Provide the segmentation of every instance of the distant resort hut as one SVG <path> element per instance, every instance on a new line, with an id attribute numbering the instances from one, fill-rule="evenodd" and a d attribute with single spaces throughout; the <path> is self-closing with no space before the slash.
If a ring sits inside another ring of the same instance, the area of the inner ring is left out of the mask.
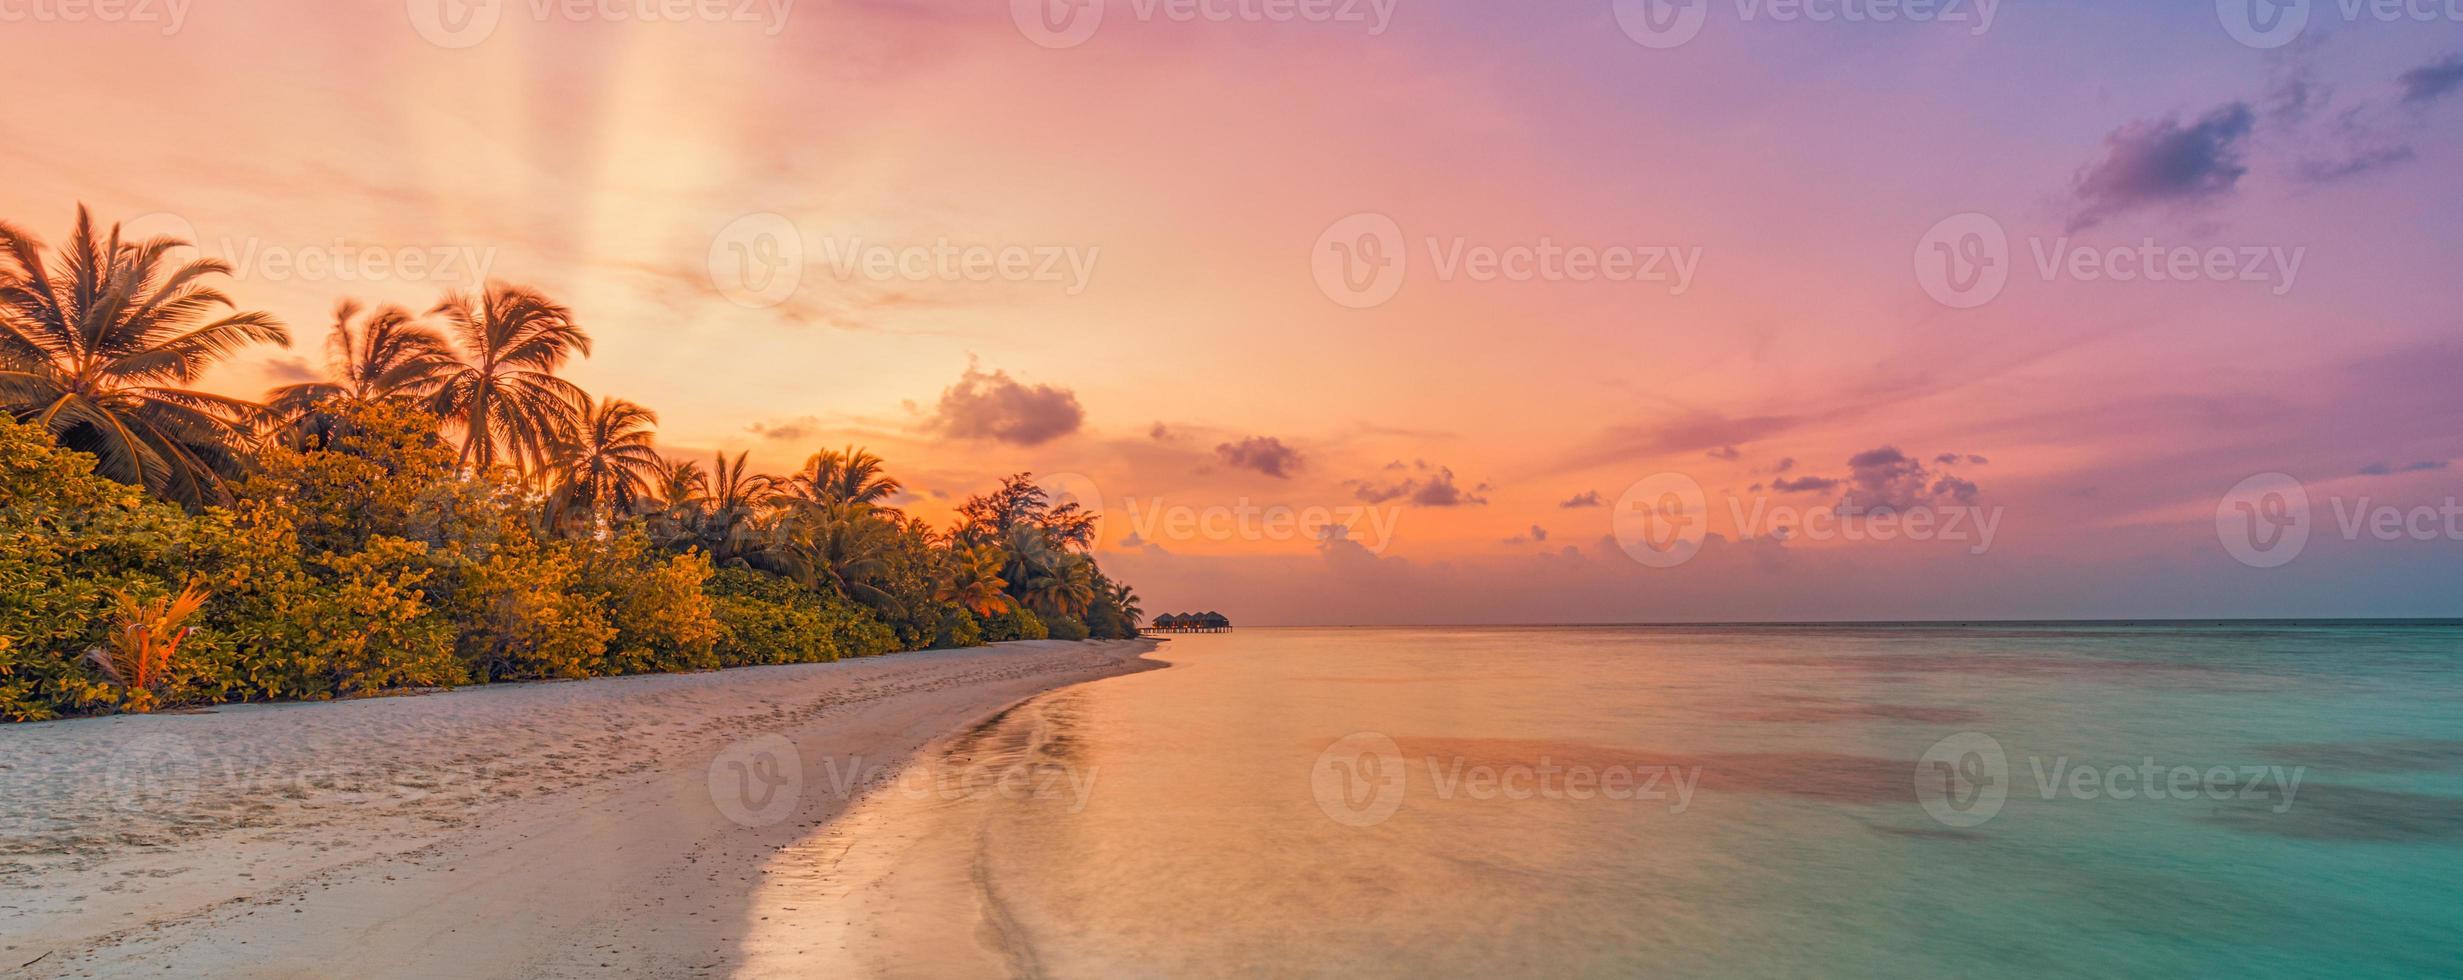
<path id="1" fill-rule="evenodd" d="M 1229 631 L 1232 627 L 1231 620 L 1219 613 L 1210 611 L 1205 613 L 1185 614 L 1165 614 L 1154 618 L 1146 628 L 1144 632 L 1155 633 L 1220 632 Z"/>

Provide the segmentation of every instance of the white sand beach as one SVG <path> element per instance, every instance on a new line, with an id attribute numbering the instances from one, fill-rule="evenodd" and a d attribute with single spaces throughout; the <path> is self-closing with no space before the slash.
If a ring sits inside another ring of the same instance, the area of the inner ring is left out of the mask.
<path id="1" fill-rule="evenodd" d="M 775 856 L 805 839 L 932 742 L 960 735 L 1026 698 L 1066 685 L 1161 666 L 1140 657 L 1153 643 L 1039 641 L 824 664 L 506 686 L 327 704 L 225 706 L 197 712 L 89 719 L 0 728 L 0 977 L 166 976 L 355 977 L 730 976 L 745 968 L 745 941 L 775 911 L 756 904 Z"/>

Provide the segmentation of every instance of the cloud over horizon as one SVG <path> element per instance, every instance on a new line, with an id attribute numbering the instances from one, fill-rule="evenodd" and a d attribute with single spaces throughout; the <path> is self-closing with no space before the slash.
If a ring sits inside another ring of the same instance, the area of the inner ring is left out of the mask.
<path id="1" fill-rule="evenodd" d="M 1049 384 L 1027 385 L 1013 379 L 1004 371 L 985 372 L 971 362 L 959 382 L 943 392 L 926 426 L 932 431 L 963 439 L 995 441 L 1020 446 L 1038 446 L 1077 432 L 1084 425 L 1085 413 L 1073 391 Z"/>

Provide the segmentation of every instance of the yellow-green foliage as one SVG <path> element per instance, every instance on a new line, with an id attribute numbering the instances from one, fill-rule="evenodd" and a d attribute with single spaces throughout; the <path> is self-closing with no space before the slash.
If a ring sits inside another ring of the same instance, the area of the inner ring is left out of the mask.
<path id="1" fill-rule="evenodd" d="M 1049 638 L 1050 634 L 1045 624 L 1035 613 L 1021 606 L 981 618 L 981 637 L 987 642 L 999 642 L 1021 640 L 1039 640 Z"/>
<path id="2" fill-rule="evenodd" d="M 487 558 L 465 567 L 453 600 L 456 623 L 460 626 L 459 650 L 479 681 L 525 678 L 580 678 L 603 672 L 607 647 L 617 632 L 595 597 L 583 592 L 583 565 L 569 548 L 529 533 L 507 533 Z"/>
<path id="3" fill-rule="evenodd" d="M 199 524 L 177 507 L 148 499 L 140 490 L 94 475 L 91 457 L 55 448 L 44 433 L 0 416 L 0 641 L 0 720 L 35 720 L 109 704 L 116 693 L 82 658 L 102 640 L 122 593 L 139 602 L 170 595 L 186 577 Z M 186 683 L 181 664 L 173 664 L 165 699 L 177 700 Z"/>
<path id="4" fill-rule="evenodd" d="M 600 602 L 615 633 L 607 655 L 608 669 L 615 674 L 714 669 L 721 665 L 716 650 L 722 630 L 714 615 L 714 602 L 703 589 L 713 570 L 707 557 L 698 551 L 679 555 L 658 555 L 638 528 L 583 542 L 583 589 Z"/>
<path id="5" fill-rule="evenodd" d="M 726 666 L 836 661 L 844 657 L 877 655 L 898 650 L 898 638 L 886 623 L 837 597 L 818 594 L 779 577 L 741 569 L 727 569 L 718 571 L 707 584 L 722 631 L 718 654 Z"/>

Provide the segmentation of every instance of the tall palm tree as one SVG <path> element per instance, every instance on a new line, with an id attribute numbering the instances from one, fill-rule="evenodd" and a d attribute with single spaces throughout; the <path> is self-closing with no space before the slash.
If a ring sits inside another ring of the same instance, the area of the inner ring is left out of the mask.
<path id="1" fill-rule="evenodd" d="M 702 542 L 715 562 L 723 565 L 758 548 L 752 537 L 760 527 L 760 519 L 778 496 L 776 477 L 749 472 L 748 452 L 737 454 L 731 461 L 722 450 L 715 454 L 714 467 L 709 484 L 708 506 L 701 533 Z"/>
<path id="2" fill-rule="evenodd" d="M 904 488 L 901 482 L 883 473 L 885 461 L 868 451 L 849 446 L 841 451 L 825 450 L 809 458 L 803 470 L 790 479 L 790 492 L 809 502 L 862 504 L 886 507 L 883 502 Z"/>
<path id="3" fill-rule="evenodd" d="M 268 396 L 270 434 L 295 441 L 316 442 L 329 435 L 333 419 L 326 409 L 336 402 L 364 404 L 382 401 L 422 401 L 431 399 L 457 361 L 442 334 L 400 306 L 384 306 L 359 319 L 363 306 L 349 298 L 339 302 L 325 352 L 329 379 L 279 387 Z"/>
<path id="4" fill-rule="evenodd" d="M 997 548 L 956 546 L 950 551 L 942 575 L 936 580 L 934 598 L 940 602 L 958 605 L 978 616 L 989 617 L 1014 609 L 1017 603 L 1006 593 L 1007 584 L 999 575 L 1004 559 Z"/>
<path id="5" fill-rule="evenodd" d="M 770 558 L 788 575 L 811 589 L 831 591 L 878 609 L 893 611 L 900 609 L 896 599 L 876 584 L 889 570 L 889 555 L 896 529 L 874 506 L 856 502 L 800 506 L 781 516 L 781 538 Z"/>
<path id="6" fill-rule="evenodd" d="M 1110 586 L 1110 602 L 1119 613 L 1129 631 L 1134 632 L 1142 625 L 1144 618 L 1140 599 L 1129 584 L 1120 582 L 1113 582 Z"/>
<path id="7" fill-rule="evenodd" d="M 1083 555 L 1064 554 L 1057 562 L 1026 580 L 1024 586 L 1026 604 L 1040 615 L 1047 616 L 1057 615 L 1083 619 L 1096 596 L 1094 563 Z"/>
<path id="8" fill-rule="evenodd" d="M 17 418 L 43 427 L 63 446 L 95 455 L 97 473 L 191 506 L 227 499 L 224 481 L 237 472 L 247 440 L 246 426 L 260 406 L 193 388 L 207 369 L 249 345 L 266 342 L 288 345 L 288 332 L 270 313 L 237 310 L 230 298 L 202 280 L 231 272 L 227 263 L 206 258 L 173 265 L 168 252 L 191 244 L 164 236 L 140 242 L 123 242 L 118 224 L 99 238 L 88 209 L 81 205 L 70 237 L 47 261 L 39 238 L 0 222 L 0 405 Z"/>
<path id="9" fill-rule="evenodd" d="M 656 413 L 628 401 L 614 398 L 593 402 L 586 399 L 575 411 L 581 420 L 569 438 L 563 442 L 554 462 L 554 490 L 552 496 L 561 512 L 572 519 L 599 513 L 631 514 L 636 512 L 651 493 L 664 462 L 653 447 Z"/>
<path id="10" fill-rule="evenodd" d="M 710 478 L 697 461 L 662 459 L 659 462 L 652 492 L 655 504 L 662 509 L 671 512 L 699 511 L 707 504 L 710 488 Z"/>
<path id="11" fill-rule="evenodd" d="M 490 282 L 479 295 L 451 294 L 432 312 L 443 316 L 460 349 L 458 366 L 439 384 L 433 407 L 464 436 L 459 465 L 484 471 L 502 463 L 526 474 L 544 469 L 557 445 L 579 424 L 578 411 L 588 400 L 578 387 L 555 374 L 573 355 L 590 353 L 590 338 L 573 321 L 570 311 L 533 290 Z"/>

